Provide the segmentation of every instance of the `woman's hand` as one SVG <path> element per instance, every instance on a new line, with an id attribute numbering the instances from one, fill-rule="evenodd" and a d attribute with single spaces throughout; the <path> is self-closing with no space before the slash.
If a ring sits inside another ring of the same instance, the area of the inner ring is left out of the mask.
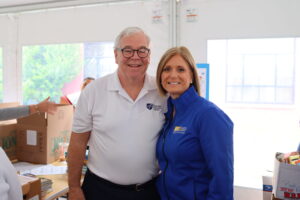
<path id="1" fill-rule="evenodd" d="M 30 114 L 36 113 L 36 112 L 40 113 L 41 112 L 45 112 L 50 114 L 54 114 L 57 109 L 57 105 L 58 106 L 56 103 L 49 101 L 50 97 L 47 98 L 41 102 L 37 104 L 33 105 L 30 105 Z"/>

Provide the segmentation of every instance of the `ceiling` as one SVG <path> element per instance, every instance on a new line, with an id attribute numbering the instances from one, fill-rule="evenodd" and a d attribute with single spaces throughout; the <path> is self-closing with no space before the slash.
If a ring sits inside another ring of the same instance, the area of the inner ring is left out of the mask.
<path id="1" fill-rule="evenodd" d="M 141 1 L 148 1 L 146 0 L 0 0 L 0 14 L 11 13 L 16 13 L 20 12 L 37 10 L 42 9 L 56 8 L 65 7 L 96 4 L 107 3 L 113 3 Z"/>
<path id="2" fill-rule="evenodd" d="M 58 0 L 0 0 L 0 7 L 7 7 L 18 6 L 22 5 L 35 4 L 39 3 L 54 2 Z"/>

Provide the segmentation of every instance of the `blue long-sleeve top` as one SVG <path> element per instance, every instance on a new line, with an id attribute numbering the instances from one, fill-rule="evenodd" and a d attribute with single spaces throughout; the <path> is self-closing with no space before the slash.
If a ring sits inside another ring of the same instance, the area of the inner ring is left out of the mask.
<path id="1" fill-rule="evenodd" d="M 29 107 L 29 106 L 25 105 L 27 106 L 22 106 L 6 108 L 0 108 L 0 121 L 4 120 L 8 120 L 23 117 L 29 115 L 30 112 Z"/>
<path id="2" fill-rule="evenodd" d="M 156 149 L 157 156 L 161 173 L 158 178 L 157 183 L 157 187 L 162 200 L 233 200 L 233 123 L 227 115 L 219 108 L 214 104 L 199 96 L 193 87 L 191 87 L 176 99 L 168 98 L 168 111 L 165 115 L 166 121 L 160 133 Z M 173 108 L 175 108 L 175 114 L 172 118 L 173 112 Z"/>

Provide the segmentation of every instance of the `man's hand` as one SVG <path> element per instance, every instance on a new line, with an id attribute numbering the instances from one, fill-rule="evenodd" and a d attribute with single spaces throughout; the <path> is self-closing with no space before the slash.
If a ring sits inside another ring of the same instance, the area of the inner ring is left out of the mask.
<path id="1" fill-rule="evenodd" d="M 68 199 L 69 200 L 85 200 L 85 199 L 82 189 L 79 187 L 71 187 L 73 188 L 69 188 Z"/>

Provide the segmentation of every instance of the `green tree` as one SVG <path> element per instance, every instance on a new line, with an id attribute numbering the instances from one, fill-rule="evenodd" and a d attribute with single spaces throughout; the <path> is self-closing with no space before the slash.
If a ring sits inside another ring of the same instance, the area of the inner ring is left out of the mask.
<path id="1" fill-rule="evenodd" d="M 82 65 L 83 61 L 82 56 L 82 48 L 80 44 L 61 44 L 57 45 L 49 45 L 31 46 L 23 47 L 23 69 L 22 73 L 23 77 L 22 84 L 23 82 L 23 104 L 30 104 L 38 102 L 50 96 L 53 101 L 54 99 L 57 103 L 62 94 L 61 90 L 65 83 L 67 83 L 74 79 L 82 70 Z"/>

